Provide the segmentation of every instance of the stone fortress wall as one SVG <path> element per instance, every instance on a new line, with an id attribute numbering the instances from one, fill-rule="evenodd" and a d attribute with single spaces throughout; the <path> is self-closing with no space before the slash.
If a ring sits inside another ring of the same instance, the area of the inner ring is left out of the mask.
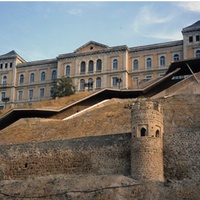
<path id="1" fill-rule="evenodd" d="M 0 179 L 23 179 L 28 177 L 43 176 L 53 174 L 58 174 L 83 175 L 87 174 L 106 175 L 118 174 L 129 175 L 136 179 L 146 179 L 155 181 L 172 180 L 182 180 L 186 179 L 195 180 L 200 180 L 200 171 L 199 148 L 200 142 L 199 135 L 200 131 L 194 127 L 183 127 L 186 129 L 180 129 L 181 127 L 170 126 L 165 120 L 163 121 L 162 108 L 158 105 L 151 102 L 139 103 L 135 104 L 132 113 L 132 133 L 126 133 L 111 135 L 89 137 L 67 140 L 53 141 L 38 143 L 20 144 L 16 145 L 0 146 Z"/>
<path id="2" fill-rule="evenodd" d="M 0 179 L 22 179 L 37 176 L 43 176 L 53 174 L 62 174 L 77 175 L 94 174 L 98 175 L 113 174 L 122 174 L 126 175 L 130 174 L 130 133 L 122 134 L 103 136 L 80 138 L 76 139 L 44 142 L 43 143 L 11 145 L 0 147 Z"/>

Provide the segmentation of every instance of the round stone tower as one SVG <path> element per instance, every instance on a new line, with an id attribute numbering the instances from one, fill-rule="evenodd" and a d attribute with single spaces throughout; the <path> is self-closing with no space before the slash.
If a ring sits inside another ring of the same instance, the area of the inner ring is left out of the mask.
<path id="1" fill-rule="evenodd" d="M 163 114 L 161 106 L 159 103 L 146 100 L 140 100 L 135 103 L 131 112 L 132 127 L 131 150 L 131 174 L 133 178 L 138 179 L 145 180 L 162 181 L 164 180 L 163 165 Z"/>

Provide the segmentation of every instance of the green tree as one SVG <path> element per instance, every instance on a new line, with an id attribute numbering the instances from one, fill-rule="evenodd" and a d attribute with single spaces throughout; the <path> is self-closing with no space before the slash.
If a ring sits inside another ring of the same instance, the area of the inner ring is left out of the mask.
<path id="1" fill-rule="evenodd" d="M 69 96 L 75 93 L 75 86 L 74 86 L 71 78 L 69 77 L 62 77 L 60 78 L 55 80 L 55 81 L 51 90 L 51 96 L 54 100 L 56 97 L 60 97 Z"/>

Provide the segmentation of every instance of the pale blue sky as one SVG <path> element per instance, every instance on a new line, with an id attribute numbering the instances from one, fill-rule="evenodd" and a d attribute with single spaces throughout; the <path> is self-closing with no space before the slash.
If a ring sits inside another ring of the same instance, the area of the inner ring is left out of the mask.
<path id="1" fill-rule="evenodd" d="M 145 2 L 130 1 L 126 2 L 110 2 L 102 1 L 98 2 L 94 1 L 84 2 L 55 2 L 2 2 L 0 4 L 0 55 L 4 54 L 12 50 L 14 50 L 27 61 L 55 58 L 60 54 L 72 52 L 78 48 L 91 40 L 110 46 L 126 45 L 130 47 L 178 40 L 182 39 L 181 29 L 190 25 L 200 20 L 200 2 L 179 2 L 168 1 L 154 2 L 149 1 Z"/>

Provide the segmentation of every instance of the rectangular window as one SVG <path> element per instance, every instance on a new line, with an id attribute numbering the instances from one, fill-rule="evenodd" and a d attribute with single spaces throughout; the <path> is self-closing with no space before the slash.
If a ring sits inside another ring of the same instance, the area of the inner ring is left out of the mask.
<path id="1" fill-rule="evenodd" d="M 6 92 L 1 92 L 1 102 L 2 100 L 3 99 L 6 97 Z"/>
<path id="2" fill-rule="evenodd" d="M 112 77 L 112 85 L 113 87 L 117 87 L 117 77 Z"/>
<path id="3" fill-rule="evenodd" d="M 193 42 L 193 36 L 191 36 L 190 35 L 189 40 L 190 43 Z"/>
<path id="4" fill-rule="evenodd" d="M 18 99 L 20 102 L 23 98 L 23 91 L 18 91 Z"/>
<path id="5" fill-rule="evenodd" d="M 9 67 L 8 66 L 7 62 L 6 64 L 5 62 L 5 68 Z"/>
<path id="6" fill-rule="evenodd" d="M 12 63 L 10 63 L 10 68 L 12 68 Z"/>
<path id="7" fill-rule="evenodd" d="M 0 64 L 0 69 L 2 69 L 3 68 L 3 64 Z"/>
<path id="8" fill-rule="evenodd" d="M 44 88 L 40 88 L 40 99 L 44 98 Z"/>
<path id="9" fill-rule="evenodd" d="M 196 35 L 196 41 L 200 41 L 200 36 L 198 35 Z"/>
<path id="10" fill-rule="evenodd" d="M 29 90 L 29 100 L 32 100 L 33 98 L 33 89 Z"/>
<path id="11" fill-rule="evenodd" d="M 145 76 L 146 80 L 150 80 L 152 77 L 152 75 L 146 75 L 146 78 Z"/>

